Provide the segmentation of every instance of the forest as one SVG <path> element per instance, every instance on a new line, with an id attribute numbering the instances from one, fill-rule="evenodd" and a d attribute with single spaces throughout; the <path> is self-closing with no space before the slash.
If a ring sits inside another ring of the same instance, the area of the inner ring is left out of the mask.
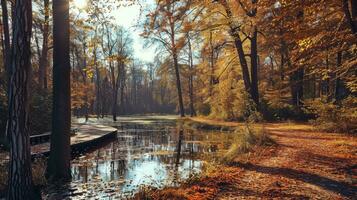
<path id="1" fill-rule="evenodd" d="M 191 199 L 356 199 L 357 192 L 357 1 L 352 0 L 91 0 L 1 0 L 0 37 L 0 199 L 18 200 L 25 199 Z"/>

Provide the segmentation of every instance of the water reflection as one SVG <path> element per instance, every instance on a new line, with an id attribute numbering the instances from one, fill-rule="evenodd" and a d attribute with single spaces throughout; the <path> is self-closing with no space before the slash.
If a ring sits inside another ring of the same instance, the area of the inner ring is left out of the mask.
<path id="1" fill-rule="evenodd" d="M 226 146 L 222 141 L 222 136 L 217 137 L 216 133 L 202 132 L 195 132 L 191 130 L 184 130 L 181 126 L 169 125 L 160 126 L 156 125 L 150 127 L 146 126 L 128 126 L 120 132 L 114 141 L 101 148 L 77 158 L 72 161 L 72 174 L 73 180 L 64 190 L 57 187 L 45 191 L 44 199 L 48 198 L 52 195 L 62 194 L 68 196 L 72 199 L 85 199 L 93 197 L 101 199 L 115 199 L 134 194 L 141 186 L 146 185 L 158 187 L 177 185 L 182 181 L 194 174 L 200 172 L 202 165 L 202 161 L 198 159 L 198 155 L 210 152 L 216 152 L 219 146 Z"/>

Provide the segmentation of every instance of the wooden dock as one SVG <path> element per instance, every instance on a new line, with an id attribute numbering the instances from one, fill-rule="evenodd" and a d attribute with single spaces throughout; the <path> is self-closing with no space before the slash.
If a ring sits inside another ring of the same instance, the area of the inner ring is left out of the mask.
<path id="1" fill-rule="evenodd" d="M 72 125 L 72 129 L 76 130 L 75 134 L 71 138 L 71 149 L 72 153 L 76 153 L 99 143 L 101 143 L 109 139 L 115 138 L 117 134 L 117 129 L 107 126 L 96 124 L 76 124 Z M 46 142 L 44 143 L 31 146 L 31 154 L 32 158 L 44 156 L 48 156 L 50 151 L 50 142 Z"/>

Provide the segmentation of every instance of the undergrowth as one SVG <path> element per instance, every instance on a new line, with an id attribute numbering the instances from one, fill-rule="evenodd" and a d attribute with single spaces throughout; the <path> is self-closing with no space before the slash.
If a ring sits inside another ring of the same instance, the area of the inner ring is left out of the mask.
<path id="1" fill-rule="evenodd" d="M 333 101 L 329 101 L 323 98 L 305 102 L 305 109 L 316 116 L 316 119 L 310 121 L 317 130 L 332 132 L 353 133 L 357 133 L 357 98 L 351 96 L 339 102 Z"/>
<path id="2" fill-rule="evenodd" d="M 264 128 L 265 127 L 252 127 L 248 124 L 246 124 L 246 126 L 242 128 L 241 127 L 237 128 L 234 132 L 235 136 L 231 145 L 231 146 L 227 152 L 223 157 L 222 160 L 224 163 L 228 163 L 232 162 L 236 158 L 241 155 L 247 153 L 251 151 L 256 147 L 263 146 L 270 146 L 275 144 L 274 140 L 267 134 Z"/>

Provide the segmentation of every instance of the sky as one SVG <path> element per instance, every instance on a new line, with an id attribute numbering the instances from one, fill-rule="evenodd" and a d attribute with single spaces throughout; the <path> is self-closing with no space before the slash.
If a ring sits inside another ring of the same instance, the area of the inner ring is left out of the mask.
<path id="1" fill-rule="evenodd" d="M 141 30 L 137 27 L 138 21 L 143 19 L 143 16 L 140 15 L 141 9 L 140 5 L 133 5 L 125 7 L 120 7 L 117 9 L 113 10 L 112 15 L 115 19 L 115 23 L 125 28 L 130 31 L 133 39 L 134 58 L 137 58 L 145 62 L 154 62 L 155 53 L 155 48 L 151 47 L 147 48 L 144 48 L 144 39 L 140 36 Z M 86 0 L 74 0 L 73 2 L 76 7 L 81 8 L 86 7 Z M 141 5 L 143 7 L 149 4 L 153 4 L 153 0 L 146 0 L 145 5 Z"/>

